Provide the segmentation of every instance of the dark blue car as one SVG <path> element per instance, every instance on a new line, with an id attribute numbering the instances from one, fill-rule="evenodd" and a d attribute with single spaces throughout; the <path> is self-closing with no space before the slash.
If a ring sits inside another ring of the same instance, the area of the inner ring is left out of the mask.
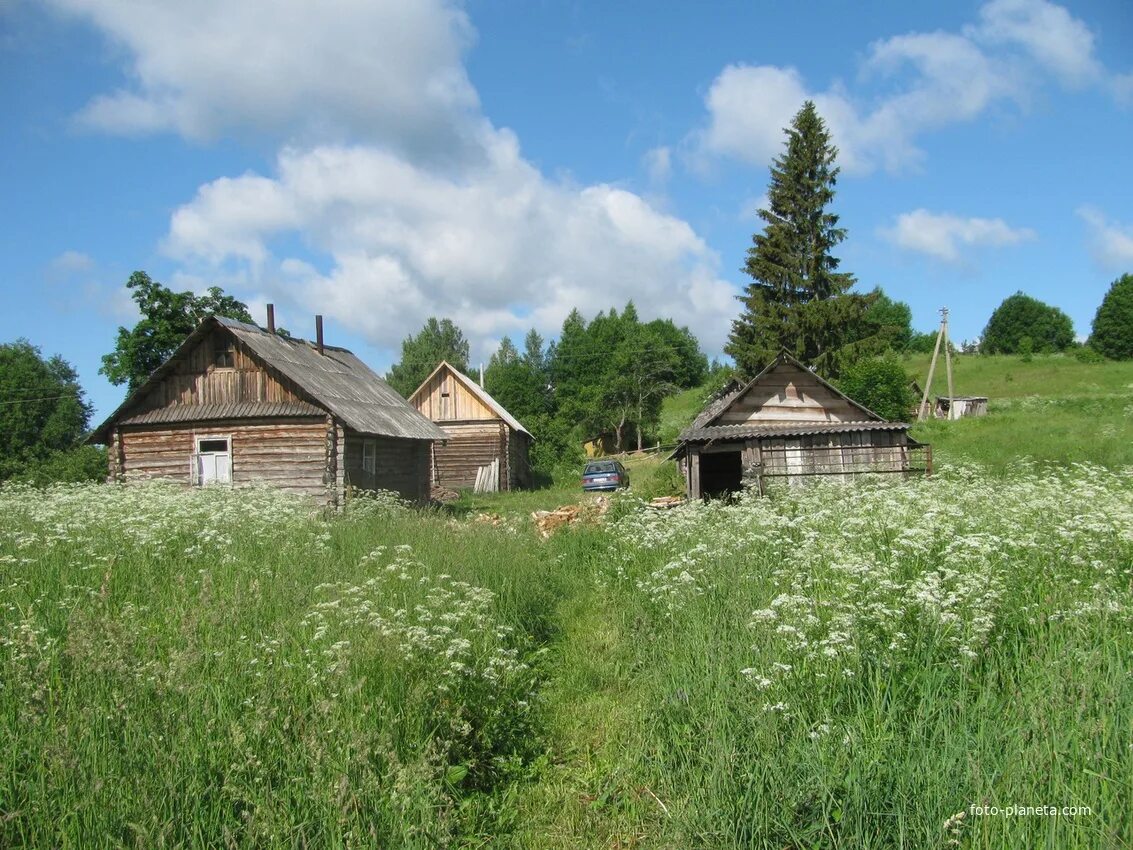
<path id="1" fill-rule="evenodd" d="M 625 468 L 620 462 L 611 460 L 595 460 L 587 463 L 582 474 L 581 484 L 584 491 L 598 491 L 615 490 L 621 487 L 629 487 L 629 476 Z"/>

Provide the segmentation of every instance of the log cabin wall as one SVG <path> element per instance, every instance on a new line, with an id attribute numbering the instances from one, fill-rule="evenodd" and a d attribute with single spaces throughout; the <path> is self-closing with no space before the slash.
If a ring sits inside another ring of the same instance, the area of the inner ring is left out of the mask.
<path id="1" fill-rule="evenodd" d="M 282 403 L 307 399 L 290 381 L 274 375 L 256 362 L 242 344 L 223 332 L 214 331 L 183 357 L 159 385 L 153 388 L 133 412 L 141 413 L 174 405 L 231 404 L 254 402 Z"/>
<path id="2" fill-rule="evenodd" d="M 197 438 L 210 436 L 230 438 L 231 480 L 234 485 L 261 483 L 292 493 L 324 499 L 328 495 L 324 479 L 326 464 L 326 422 L 321 417 L 200 422 L 163 426 L 123 426 L 120 430 L 121 456 L 123 460 L 122 478 L 128 482 L 163 479 L 187 485 L 193 483 L 193 467 Z"/>
<path id="3" fill-rule="evenodd" d="M 454 489 L 474 487 L 478 469 L 500 459 L 500 485 L 504 490 L 511 478 L 508 448 L 508 425 L 500 419 L 495 420 L 458 423 L 444 423 L 443 428 L 450 437 L 446 444 L 436 443 L 433 448 L 433 471 L 435 483 L 441 486 Z"/>
<path id="4" fill-rule="evenodd" d="M 859 421 L 869 418 L 863 411 L 823 386 L 812 372 L 784 362 L 733 402 L 713 424 L 724 425 L 744 424 L 793 424 L 812 421 L 819 422 Z"/>
<path id="5" fill-rule="evenodd" d="M 391 490 L 412 502 L 425 503 L 430 495 L 430 441 L 414 440 L 380 436 L 369 436 L 347 431 L 345 435 L 345 448 L 343 458 L 346 486 L 367 490 Z"/>

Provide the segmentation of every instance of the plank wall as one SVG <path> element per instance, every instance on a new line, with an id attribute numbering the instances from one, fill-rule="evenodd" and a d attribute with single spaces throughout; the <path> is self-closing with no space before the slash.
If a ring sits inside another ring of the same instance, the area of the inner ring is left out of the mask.
<path id="1" fill-rule="evenodd" d="M 241 344 L 234 341 L 234 366 L 221 368 L 215 365 L 216 352 L 226 346 L 233 338 L 222 331 L 216 330 L 203 339 L 180 360 L 169 374 L 140 401 L 134 412 L 140 413 L 175 405 L 269 402 L 275 403 L 307 400 L 292 383 L 281 377 L 275 377 L 256 362 Z"/>
<path id="2" fill-rule="evenodd" d="M 764 438 L 757 442 L 765 474 L 770 475 L 788 476 L 791 483 L 799 483 L 800 478 L 816 475 L 825 476 L 839 476 L 876 471 L 892 472 L 908 469 L 907 436 L 903 431 L 848 431 L 840 434 L 809 435 L 784 438 Z"/>
<path id="3" fill-rule="evenodd" d="M 820 422 L 863 421 L 871 417 L 822 385 L 812 372 L 784 363 L 766 375 L 759 382 L 733 401 L 729 407 L 713 424 L 726 425 L 747 423 L 760 424 L 790 424 L 813 421 Z"/>
<path id="4" fill-rule="evenodd" d="M 450 370 L 442 369 L 411 397 L 411 403 L 427 418 L 434 422 L 495 420 L 499 419 L 498 415 L 473 394 L 462 381 L 456 378 Z"/>

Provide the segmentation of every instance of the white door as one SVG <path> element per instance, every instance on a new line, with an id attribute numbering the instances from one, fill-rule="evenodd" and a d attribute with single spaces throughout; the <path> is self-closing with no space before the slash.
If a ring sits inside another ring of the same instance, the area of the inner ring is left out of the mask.
<path id="1" fill-rule="evenodd" d="M 197 481 L 202 486 L 212 484 L 229 483 L 231 479 L 231 464 L 230 445 L 227 438 L 203 438 L 198 441 L 197 470 Z"/>

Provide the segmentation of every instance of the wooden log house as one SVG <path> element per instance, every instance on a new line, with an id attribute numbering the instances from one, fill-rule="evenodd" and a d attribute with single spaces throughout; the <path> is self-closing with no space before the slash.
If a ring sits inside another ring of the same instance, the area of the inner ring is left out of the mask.
<path id="1" fill-rule="evenodd" d="M 753 380 L 728 392 L 709 404 L 679 438 L 678 446 L 671 456 L 677 460 L 686 478 L 686 490 L 690 499 L 723 495 L 754 487 L 762 494 L 770 481 L 781 480 L 795 486 L 819 476 L 847 477 L 864 473 L 907 473 L 931 471 L 931 449 L 909 438 L 907 423 L 890 422 L 846 396 L 785 351 Z M 918 452 L 925 462 L 919 467 L 913 459 Z"/>
<path id="2" fill-rule="evenodd" d="M 444 430 L 448 440 L 443 444 L 434 444 L 431 458 L 433 479 L 438 486 L 454 489 L 471 488 L 476 483 L 479 470 L 498 461 L 498 480 L 492 489 L 507 490 L 532 486 L 529 452 L 533 438 L 523 425 L 478 384 L 446 361 L 442 361 L 409 398 L 409 403 L 419 412 Z"/>
<path id="3" fill-rule="evenodd" d="M 341 506 L 350 487 L 391 490 L 410 500 L 424 503 L 430 496 L 429 460 L 433 442 L 447 438 L 444 432 L 419 413 L 349 350 L 323 344 L 321 317 L 316 317 L 316 343 L 277 335 L 269 309 L 269 330 L 221 317 L 207 317 L 166 362 L 93 432 L 88 441 L 107 445 L 110 481 L 127 482 L 161 479 L 192 485 L 261 483 L 311 497 L 328 506 Z"/>

